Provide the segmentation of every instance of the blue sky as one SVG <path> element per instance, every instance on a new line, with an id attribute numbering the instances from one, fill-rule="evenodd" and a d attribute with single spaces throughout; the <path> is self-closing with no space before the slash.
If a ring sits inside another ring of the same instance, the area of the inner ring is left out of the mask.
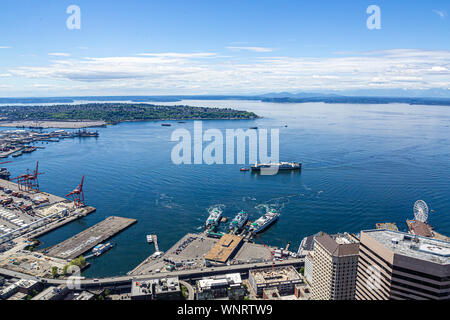
<path id="1" fill-rule="evenodd" d="M 272 1 L 263 0 L 219 1 L 80 1 L 42 1 L 2 0 L 0 14 L 0 96 L 116 95 L 139 94 L 241 94 L 280 91 L 297 91 L 379 89 L 450 89 L 450 5 L 447 0 L 425 1 Z M 67 15 L 66 10 L 69 5 L 78 5 L 81 10 L 81 30 L 69 30 L 66 26 Z M 378 5 L 381 10 L 381 30 L 369 30 L 365 24 L 369 15 L 365 12 L 369 5 Z"/>

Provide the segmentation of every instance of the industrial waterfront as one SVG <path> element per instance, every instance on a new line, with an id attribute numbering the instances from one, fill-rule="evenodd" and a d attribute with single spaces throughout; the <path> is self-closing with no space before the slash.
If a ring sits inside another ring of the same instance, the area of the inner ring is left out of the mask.
<path id="1" fill-rule="evenodd" d="M 41 237 L 42 248 L 51 247 L 77 234 L 110 216 L 124 217 L 138 220 L 137 224 L 117 235 L 112 239 L 117 245 L 105 254 L 90 261 L 91 266 L 82 273 L 85 277 L 124 276 L 154 253 L 154 247 L 148 244 L 145 238 L 147 234 L 157 234 L 160 249 L 166 252 L 188 233 L 197 234 L 202 231 L 210 207 L 224 204 L 224 213 L 230 220 L 241 210 L 247 211 L 253 221 L 269 207 L 277 209 L 281 214 L 279 221 L 261 235 L 262 242 L 282 248 L 290 242 L 295 252 L 303 237 L 321 231 L 333 233 L 346 231 L 357 232 L 383 221 L 395 221 L 400 228 L 406 230 L 405 219 L 412 216 L 411 205 L 415 200 L 423 198 L 433 207 L 429 219 L 441 234 L 450 234 L 450 225 L 443 214 L 450 205 L 447 198 L 449 165 L 447 161 L 449 143 L 445 136 L 449 123 L 448 111 L 441 107 L 428 107 L 395 105 L 396 114 L 392 114 L 393 105 L 370 106 L 310 104 L 269 104 L 245 101 L 202 101 L 195 104 L 231 106 L 256 112 L 265 118 L 251 121 L 205 121 L 204 126 L 223 130 L 227 128 L 280 128 L 280 153 L 285 161 L 302 161 L 304 168 L 302 172 L 266 177 L 238 171 L 241 165 L 177 166 L 171 163 L 170 151 L 174 144 L 169 141 L 172 130 L 179 127 L 192 128 L 192 122 L 172 123 L 172 127 L 164 127 L 158 122 L 126 123 L 99 129 L 100 139 L 72 139 L 46 145 L 46 149 L 14 159 L 7 167 L 15 177 L 39 161 L 45 174 L 40 181 L 41 189 L 63 197 L 62 189 L 69 191 L 79 183 L 81 175 L 85 175 L 86 203 L 98 209 L 95 213 L 70 223 Z"/>

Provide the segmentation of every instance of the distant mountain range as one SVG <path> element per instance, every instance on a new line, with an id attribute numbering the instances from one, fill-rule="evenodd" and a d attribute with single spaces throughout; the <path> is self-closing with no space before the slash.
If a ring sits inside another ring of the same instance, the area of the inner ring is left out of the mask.
<path id="1" fill-rule="evenodd" d="M 392 89 L 373 89 L 367 90 L 363 89 L 355 90 L 342 90 L 340 91 L 326 90 L 318 92 L 276 92 L 258 95 L 266 98 L 300 98 L 323 97 L 335 97 L 339 96 L 354 97 L 377 97 L 390 98 L 388 97 L 403 98 L 450 98 L 450 89 L 446 89 L 436 88 L 438 89 L 414 90 Z"/>

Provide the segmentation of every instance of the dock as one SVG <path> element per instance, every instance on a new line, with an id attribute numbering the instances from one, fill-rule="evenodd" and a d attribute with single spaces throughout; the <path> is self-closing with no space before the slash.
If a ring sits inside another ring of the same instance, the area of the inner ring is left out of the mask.
<path id="1" fill-rule="evenodd" d="M 155 251 L 158 252 L 159 252 L 158 238 L 157 235 L 152 235 L 153 242 L 155 246 Z"/>
<path id="2" fill-rule="evenodd" d="M 138 221 L 134 219 L 112 216 L 68 239 L 52 247 L 42 250 L 46 254 L 53 257 L 69 260 L 76 258 L 90 250 L 98 244 L 101 243 L 117 234 L 137 222 Z"/>

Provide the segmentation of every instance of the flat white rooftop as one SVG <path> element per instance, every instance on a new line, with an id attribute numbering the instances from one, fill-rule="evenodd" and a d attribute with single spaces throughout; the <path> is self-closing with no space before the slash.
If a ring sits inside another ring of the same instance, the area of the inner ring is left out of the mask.
<path id="1" fill-rule="evenodd" d="M 431 238 L 413 235 L 406 233 L 387 230 L 369 230 L 364 232 L 387 248 L 393 251 L 394 253 L 422 260 L 444 265 L 450 264 L 450 242 L 447 242 Z"/>
<path id="2" fill-rule="evenodd" d="M 217 286 L 234 285 L 240 285 L 242 282 L 241 278 L 240 273 L 235 273 L 231 274 L 221 275 L 217 276 L 208 278 L 204 278 L 198 281 L 199 287 L 202 289 L 208 289 L 213 288 Z"/>

